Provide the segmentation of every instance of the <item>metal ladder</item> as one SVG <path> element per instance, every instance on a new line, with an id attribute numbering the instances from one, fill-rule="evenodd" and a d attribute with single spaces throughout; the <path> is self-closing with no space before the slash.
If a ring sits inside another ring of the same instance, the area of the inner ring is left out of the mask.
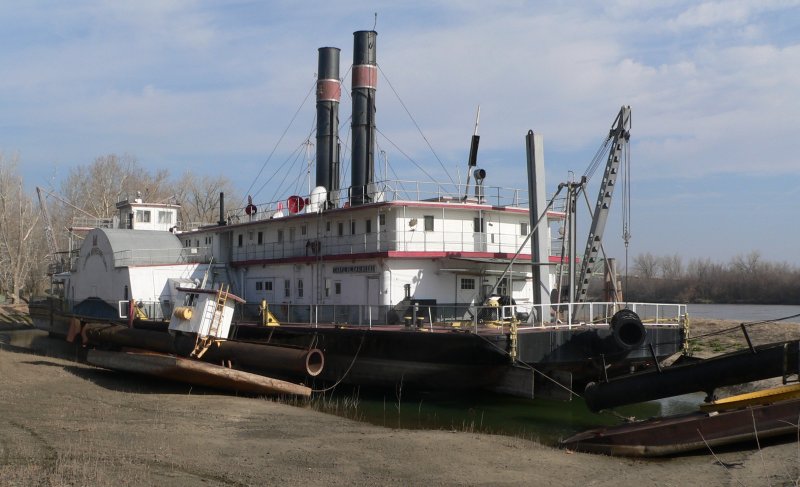
<path id="1" fill-rule="evenodd" d="M 205 336 L 198 333 L 194 349 L 190 355 L 195 357 L 200 358 L 207 352 L 211 345 L 219 341 L 217 334 L 222 323 L 225 306 L 229 293 L 229 285 L 223 283 L 217 293 L 215 306 L 211 314 L 210 322 L 208 332 Z M 206 316 L 209 314 L 207 310 Z"/>

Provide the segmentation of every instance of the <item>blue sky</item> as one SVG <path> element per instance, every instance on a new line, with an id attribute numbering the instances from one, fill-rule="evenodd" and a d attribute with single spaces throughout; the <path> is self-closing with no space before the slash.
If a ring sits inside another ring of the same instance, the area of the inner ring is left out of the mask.
<path id="1" fill-rule="evenodd" d="M 258 181 L 253 181 L 314 83 L 317 47 L 341 47 L 343 75 L 352 61 L 352 31 L 372 29 L 377 11 L 378 60 L 382 73 L 378 90 L 378 129 L 392 140 L 379 140 L 395 171 L 413 179 L 427 179 L 392 143 L 441 180 L 448 179 L 389 86 L 390 82 L 451 174 L 463 171 L 477 105 L 481 104 L 481 164 L 488 172 L 487 184 L 524 187 L 524 135 L 530 128 L 544 135 L 549 189 L 568 178 L 568 170 L 582 175 L 621 105 L 631 105 L 633 113 L 632 146 L 633 212 L 631 255 L 647 252 L 723 261 L 756 250 L 767 260 L 799 264 L 800 218 L 800 5 L 799 1 L 653 2 L 614 0 L 600 2 L 444 1 L 375 2 L 203 1 L 146 1 L 6 2 L 0 6 L 0 64 L 0 153 L 18 155 L 27 186 L 56 184 L 72 168 L 109 153 L 132 154 L 147 169 L 167 168 L 175 177 L 188 170 L 203 174 L 226 174 L 243 193 L 253 185 L 256 201 L 270 199 L 278 189 L 264 177 L 300 169 L 290 156 L 313 129 L 314 99 L 309 97 Z M 622 258 L 618 199 L 606 233 L 609 252 Z M 349 98 L 343 94 L 341 121 L 349 117 Z"/>

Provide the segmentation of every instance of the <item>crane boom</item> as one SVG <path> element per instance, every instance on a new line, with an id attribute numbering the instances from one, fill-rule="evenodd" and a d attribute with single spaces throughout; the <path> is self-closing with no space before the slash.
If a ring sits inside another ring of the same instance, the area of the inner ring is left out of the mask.
<path id="1" fill-rule="evenodd" d="M 596 261 L 601 248 L 603 235 L 614 191 L 622 157 L 626 154 L 630 138 L 631 116 L 630 106 L 622 106 L 609 133 L 609 137 L 612 141 L 603 177 L 594 211 L 583 260 L 581 264 L 576 296 L 577 302 L 585 302 L 587 294 L 589 279 L 589 271 Z"/>

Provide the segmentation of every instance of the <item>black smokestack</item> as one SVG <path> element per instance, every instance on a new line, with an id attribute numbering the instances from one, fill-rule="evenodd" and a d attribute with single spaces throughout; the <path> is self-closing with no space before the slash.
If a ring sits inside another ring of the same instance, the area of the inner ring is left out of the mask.
<path id="1" fill-rule="evenodd" d="M 327 199 L 330 203 L 332 193 L 339 189 L 339 173 L 338 114 L 341 91 L 341 87 L 339 79 L 340 49 L 333 47 L 319 47 L 317 92 L 316 97 L 317 118 L 316 175 L 316 186 L 324 186 L 328 193 Z"/>
<path id="2" fill-rule="evenodd" d="M 354 33 L 354 57 L 352 71 L 352 145 L 351 192 L 350 197 L 351 205 L 360 204 L 368 201 L 367 188 L 373 181 L 374 173 L 375 106 L 375 95 L 377 80 L 376 45 L 377 31 L 359 31 Z"/>
<path id="3" fill-rule="evenodd" d="M 220 192 L 219 203 L 219 219 L 218 224 L 221 226 L 226 224 L 225 216 L 224 199 L 224 192 Z"/>

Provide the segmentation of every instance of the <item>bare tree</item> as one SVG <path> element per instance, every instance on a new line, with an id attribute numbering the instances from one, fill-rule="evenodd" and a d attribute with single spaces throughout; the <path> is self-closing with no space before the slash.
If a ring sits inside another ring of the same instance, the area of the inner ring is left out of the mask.
<path id="1" fill-rule="evenodd" d="M 230 202 L 238 200 L 234 192 L 232 183 L 224 176 L 215 177 L 205 176 L 199 177 L 193 173 L 187 171 L 175 186 L 175 195 L 178 202 L 182 205 L 180 219 L 188 227 L 217 222 L 219 218 L 218 212 L 220 201 L 220 192 L 226 193 L 226 200 Z"/>
<path id="2" fill-rule="evenodd" d="M 656 277 L 659 264 L 659 258 L 648 252 L 648 253 L 637 255 L 634 259 L 634 268 L 639 277 L 646 279 L 652 279 Z"/>
<path id="3" fill-rule="evenodd" d="M 683 273 L 682 259 L 677 253 L 670 256 L 664 256 L 659 259 L 661 272 L 662 277 L 666 279 L 677 279 L 681 277 Z"/>
<path id="4" fill-rule="evenodd" d="M 12 303 L 16 303 L 31 274 L 32 269 L 43 260 L 42 240 L 36 232 L 39 221 L 39 214 L 31 198 L 24 191 L 22 178 L 17 171 L 17 156 L 7 161 L 0 153 L 0 287 L 11 294 Z"/>
<path id="5" fill-rule="evenodd" d="M 152 174 L 148 172 L 139 165 L 135 157 L 127 154 L 121 156 L 110 154 L 96 158 L 89 166 L 78 166 L 72 169 L 62 184 L 62 193 L 65 199 L 89 213 L 99 218 L 111 218 L 116 212 L 116 203 L 123 197 L 134 197 L 140 192 L 145 199 L 152 202 L 168 200 L 172 194 L 172 189 L 169 183 L 169 174 L 167 170 L 160 170 Z"/>

